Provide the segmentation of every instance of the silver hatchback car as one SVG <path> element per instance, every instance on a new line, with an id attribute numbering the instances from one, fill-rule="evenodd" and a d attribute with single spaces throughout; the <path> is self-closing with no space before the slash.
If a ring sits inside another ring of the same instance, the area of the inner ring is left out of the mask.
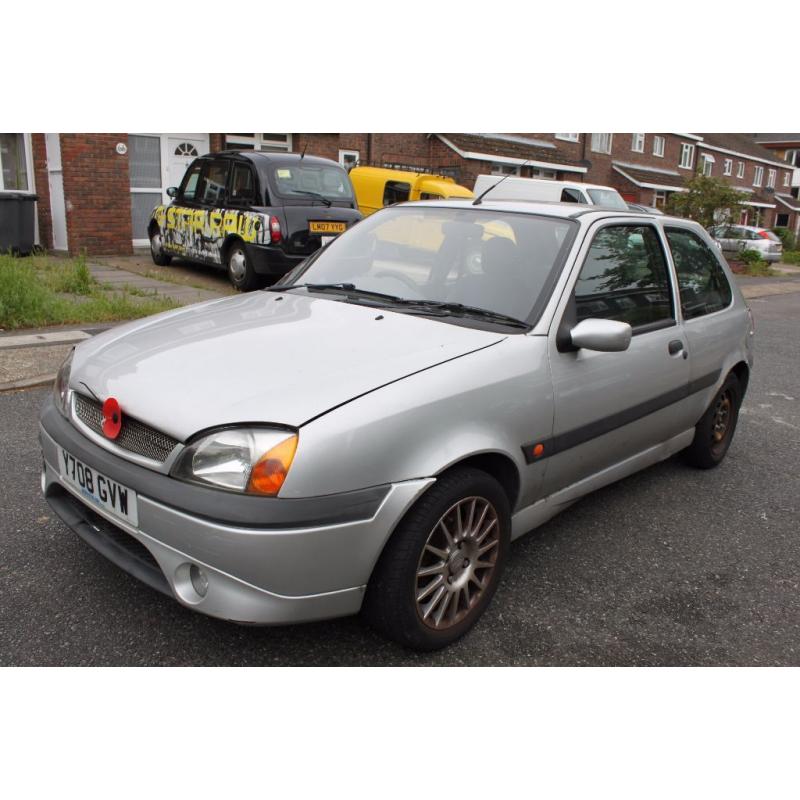
<path id="1" fill-rule="evenodd" d="M 312 256 L 271 289 L 200 304 L 118 327 L 80 344 L 63 365 L 41 416 L 42 489 L 51 506 L 70 528 L 120 567 L 190 608 L 242 624 L 283 624 L 362 613 L 373 626 L 404 645 L 426 650 L 444 646 L 465 633 L 484 612 L 498 584 L 511 540 L 540 525 L 587 493 L 682 451 L 689 462 L 704 469 L 719 465 L 730 445 L 752 363 L 753 319 L 718 250 L 700 226 L 682 219 L 561 204 L 479 202 L 415 202 L 380 210 Z"/>

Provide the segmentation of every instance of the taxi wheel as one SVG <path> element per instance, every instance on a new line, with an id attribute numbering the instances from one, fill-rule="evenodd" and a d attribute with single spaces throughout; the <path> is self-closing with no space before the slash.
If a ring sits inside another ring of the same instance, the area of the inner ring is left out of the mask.
<path id="1" fill-rule="evenodd" d="M 254 290 L 260 286 L 259 276 L 254 271 L 245 251 L 243 244 L 236 242 L 228 248 L 226 256 L 227 271 L 229 279 L 234 288 L 243 292 Z"/>
<path id="2" fill-rule="evenodd" d="M 431 651 L 448 645 L 470 630 L 487 608 L 500 580 L 510 540 L 510 507 L 508 498 L 500 484 L 485 472 L 472 468 L 456 468 L 440 477 L 404 518 L 384 549 L 368 584 L 363 609 L 367 622 L 390 639 L 415 650 Z"/>
<path id="3" fill-rule="evenodd" d="M 150 234 L 150 246 L 151 256 L 154 263 L 159 266 L 167 266 L 172 262 L 172 257 L 167 254 L 163 251 L 163 243 L 161 231 L 157 228 Z"/>
<path id="4" fill-rule="evenodd" d="M 722 462 L 730 446 L 736 427 L 741 400 L 741 389 L 737 377 L 730 373 L 703 416 L 696 426 L 694 441 L 684 452 L 686 460 L 692 465 L 702 469 L 709 469 L 715 467 Z"/>

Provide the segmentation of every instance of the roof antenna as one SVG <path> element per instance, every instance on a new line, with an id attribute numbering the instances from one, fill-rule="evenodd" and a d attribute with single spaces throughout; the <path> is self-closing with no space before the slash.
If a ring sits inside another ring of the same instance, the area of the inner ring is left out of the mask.
<path id="1" fill-rule="evenodd" d="M 307 143 L 306 143 L 300 157 L 300 159 L 301 161 L 304 157 L 305 153 L 307 149 Z"/>
<path id="2" fill-rule="evenodd" d="M 512 175 L 512 173 L 507 173 L 498 181 L 490 186 L 485 190 L 473 201 L 472 205 L 480 205 L 482 200 L 488 193 L 494 189 L 499 185 L 506 179 Z M 520 165 L 520 170 L 531 162 L 527 160 Z"/>

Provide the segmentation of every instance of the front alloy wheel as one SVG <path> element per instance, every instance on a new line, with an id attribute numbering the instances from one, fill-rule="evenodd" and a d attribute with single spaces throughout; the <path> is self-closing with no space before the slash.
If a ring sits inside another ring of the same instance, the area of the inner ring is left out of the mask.
<path id="1" fill-rule="evenodd" d="M 168 266 L 171 262 L 171 257 L 164 252 L 162 235 L 160 229 L 156 229 L 151 233 L 150 242 L 151 257 L 154 263 L 159 266 Z"/>
<path id="2" fill-rule="evenodd" d="M 461 467 L 442 474 L 406 515 L 385 547 L 369 581 L 363 607 L 365 618 L 384 635 L 408 647 L 420 650 L 433 650 L 446 646 L 467 632 L 478 620 L 488 606 L 499 582 L 510 538 L 510 505 L 505 491 L 492 476 L 475 468 Z"/>
<path id="3" fill-rule="evenodd" d="M 243 244 L 237 243 L 231 246 L 227 254 L 227 267 L 229 279 L 234 288 L 243 292 L 252 290 L 258 288 L 259 284 L 258 278 L 251 265 Z"/>

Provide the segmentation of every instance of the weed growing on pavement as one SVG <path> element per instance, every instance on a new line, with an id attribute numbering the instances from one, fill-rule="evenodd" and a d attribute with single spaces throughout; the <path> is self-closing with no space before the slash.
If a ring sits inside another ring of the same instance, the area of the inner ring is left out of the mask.
<path id="1" fill-rule="evenodd" d="M 110 292 L 99 286 L 92 276 L 84 258 L 60 259 L 37 255 L 22 258 L 4 254 L 0 256 L 0 328 L 11 329 L 52 325 L 106 322 L 143 317 L 175 308 L 179 304 L 170 298 L 155 295 L 145 297 L 124 288 Z"/>

